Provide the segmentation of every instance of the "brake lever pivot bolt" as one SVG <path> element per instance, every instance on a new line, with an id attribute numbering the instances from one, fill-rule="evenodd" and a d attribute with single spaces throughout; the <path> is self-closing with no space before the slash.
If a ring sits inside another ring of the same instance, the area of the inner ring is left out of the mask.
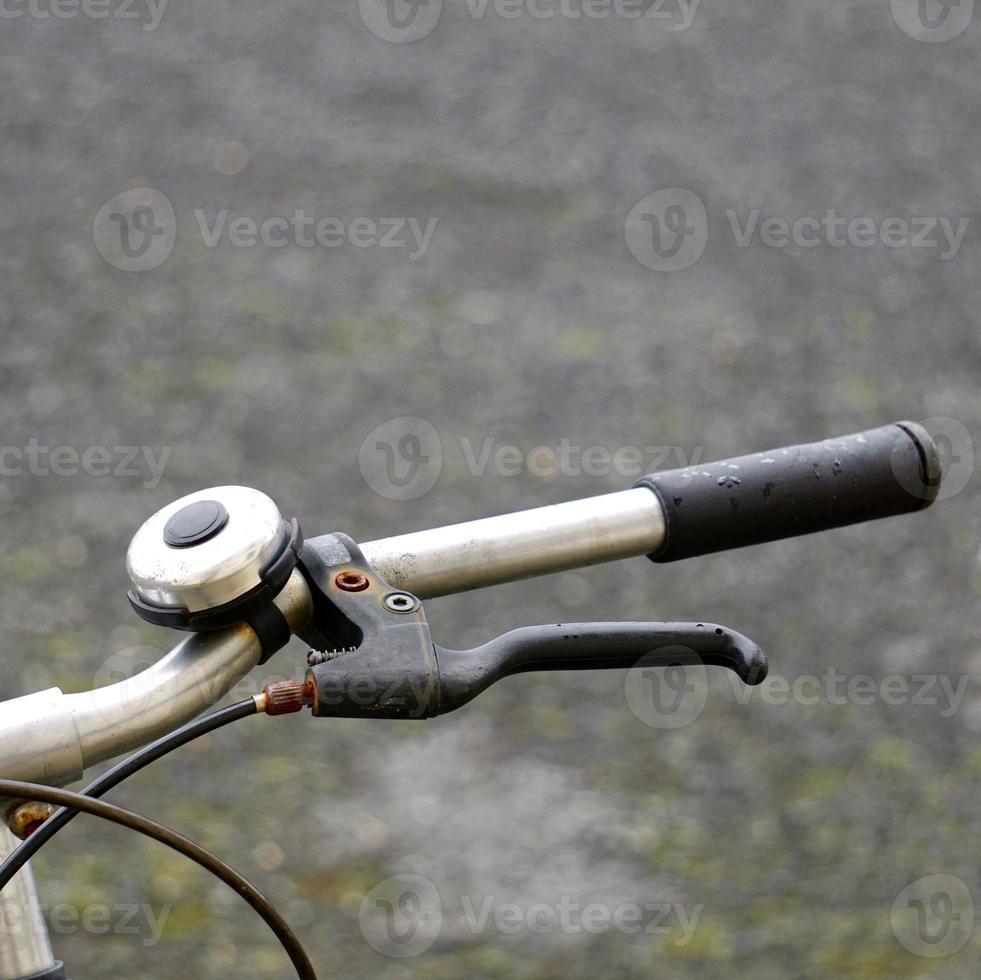
<path id="1" fill-rule="evenodd" d="M 414 612 L 419 606 L 419 602 L 417 598 L 409 593 L 399 592 L 395 592 L 387 594 L 383 601 L 385 608 L 393 612 L 400 613 L 407 613 Z"/>

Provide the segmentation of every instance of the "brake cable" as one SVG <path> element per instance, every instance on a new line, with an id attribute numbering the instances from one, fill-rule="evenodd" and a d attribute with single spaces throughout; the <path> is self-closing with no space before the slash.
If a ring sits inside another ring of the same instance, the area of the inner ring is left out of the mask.
<path id="1" fill-rule="evenodd" d="M 199 737 L 214 731 L 236 720 L 255 714 L 258 709 L 255 699 L 249 698 L 204 716 L 149 744 L 109 770 L 81 790 L 78 794 L 97 799 L 134 774 L 165 755 Z M 14 876 L 41 848 L 78 815 L 78 809 L 62 807 L 38 825 L 22 843 L 0 864 L 0 892 Z"/>
<path id="2" fill-rule="evenodd" d="M 132 830 L 165 844 L 198 864 L 217 877 L 242 897 L 269 926 L 289 956 L 301 980 L 317 980 L 317 975 L 306 951 L 285 920 L 270 902 L 245 878 L 231 867 L 202 846 L 154 820 L 124 808 L 71 791 L 28 782 L 0 779 L 0 795 L 15 798 L 28 798 L 88 813 Z"/>
<path id="3" fill-rule="evenodd" d="M 78 792 L 57 790 L 65 799 L 45 799 L 45 792 L 51 797 L 51 787 L 26 782 L 0 781 L 0 796 L 5 795 L 5 787 L 22 787 L 22 791 L 11 790 L 11 795 L 60 805 L 59 809 L 37 826 L 0 865 L 0 892 L 34 855 L 82 811 L 117 823 L 168 845 L 198 863 L 243 897 L 269 926 L 295 965 L 299 978 L 317 980 L 311 960 L 297 937 L 277 910 L 247 879 L 206 849 L 153 820 L 114 805 L 102 803 L 99 810 L 78 801 L 91 803 L 158 759 L 202 736 L 215 731 L 237 720 L 263 712 L 276 715 L 297 711 L 306 703 L 302 684 L 289 681 L 267 687 L 260 696 L 248 698 L 199 718 L 149 744 L 109 770 Z"/>

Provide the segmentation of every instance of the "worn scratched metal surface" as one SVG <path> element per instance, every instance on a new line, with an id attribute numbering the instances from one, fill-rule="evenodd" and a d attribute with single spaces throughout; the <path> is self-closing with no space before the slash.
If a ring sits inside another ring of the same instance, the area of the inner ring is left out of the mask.
<path id="1" fill-rule="evenodd" d="M 124 599 L 128 536 L 152 511 L 203 485 L 252 484 L 271 494 L 310 534 L 340 529 L 366 540 L 629 487 L 640 472 L 855 430 L 899 418 L 953 417 L 973 431 L 980 425 L 978 232 L 972 223 L 958 249 L 771 245 L 737 241 L 755 209 L 791 222 L 833 209 L 851 219 L 975 214 L 980 177 L 976 22 L 959 38 L 937 45 L 911 40 L 895 24 L 888 3 L 701 4 L 685 31 L 679 19 L 476 17 L 448 3 L 429 37 L 407 44 L 386 43 L 366 28 L 355 5 L 171 0 L 157 29 L 137 19 L 5 19 L 0 34 L 0 696 L 116 681 L 169 649 L 175 638 L 136 621 Z M 758 692 L 745 704 L 724 677 L 712 677 L 702 714 L 684 727 L 656 728 L 622 674 L 528 675 L 507 680 L 458 713 L 425 724 L 253 719 L 157 765 L 119 798 L 193 833 L 278 898 L 326 973 L 347 977 L 975 976 L 980 929 L 959 953 L 931 962 L 898 942 L 892 905 L 910 882 L 930 874 L 954 875 L 981 897 L 977 849 L 980 589 L 977 479 L 921 516 L 657 568 L 640 559 L 429 603 L 428 618 L 438 642 L 473 646 L 516 625 L 578 619 L 707 619 L 744 631 L 765 648 L 791 693 Z M 46 905 L 145 904 L 140 936 L 67 929 L 53 937 L 77 975 L 282 977 L 283 964 L 251 917 L 195 873 L 152 846 L 82 821 L 36 865 Z M 108 264 L 94 248 L 91 229 L 101 205 L 132 184 L 148 184 L 171 200 L 178 224 L 174 252 L 157 269 L 126 273 Z M 684 187 L 699 195 L 708 215 L 708 241 L 700 260 L 674 273 L 651 271 L 632 256 L 623 223 L 637 201 L 658 188 Z M 437 220 L 425 254 L 408 247 L 232 245 L 229 227 L 238 217 Z M 375 953 L 359 927 L 361 903 L 382 880 L 420 874 L 442 894 L 442 932 L 419 959 Z M 670 933 L 495 926 L 495 911 L 513 905 L 665 908 Z M 400 473 L 386 498 L 367 485 L 379 424 L 404 415 L 432 424 L 416 430 L 431 491 L 406 499 Z M 297 644 L 252 675 L 238 693 L 301 674 L 307 651 Z M 106 449 L 74 465 L 36 448 Z M 882 696 L 882 682 L 905 677 L 909 694 Z"/>

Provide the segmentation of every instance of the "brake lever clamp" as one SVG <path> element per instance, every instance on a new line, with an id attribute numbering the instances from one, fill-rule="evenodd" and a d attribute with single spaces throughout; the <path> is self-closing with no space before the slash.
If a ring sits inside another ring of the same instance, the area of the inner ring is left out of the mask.
<path id="1" fill-rule="evenodd" d="M 312 591 L 314 608 L 311 624 L 297 635 L 315 649 L 310 653 L 307 681 L 314 681 L 313 713 L 318 716 L 392 718 L 426 718 L 439 713 L 440 689 L 436 652 L 421 603 L 414 595 L 391 587 L 369 565 L 357 544 L 349 536 L 335 532 L 303 545 L 298 565 Z"/>
<path id="2" fill-rule="evenodd" d="M 422 603 L 412 594 L 389 586 L 367 561 L 357 544 L 349 536 L 337 532 L 304 544 L 298 564 L 315 598 L 312 623 L 298 634 L 312 647 L 306 679 L 314 694 L 312 709 L 315 716 L 401 719 L 428 718 L 460 708 L 502 677 L 534 670 L 570 670 L 701 664 L 729 668 L 747 685 L 760 684 L 767 674 L 767 658 L 753 641 L 732 629 L 710 623 L 581 623 L 518 628 L 472 650 L 449 650 L 433 643 Z"/>

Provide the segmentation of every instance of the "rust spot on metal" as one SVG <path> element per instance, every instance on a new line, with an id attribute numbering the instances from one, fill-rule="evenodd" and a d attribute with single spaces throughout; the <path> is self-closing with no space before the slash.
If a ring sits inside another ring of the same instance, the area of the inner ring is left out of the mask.
<path id="1" fill-rule="evenodd" d="M 364 574 L 354 571 L 347 571 L 339 573 L 335 576 L 334 583 L 339 589 L 349 592 L 360 592 L 365 590 L 369 587 L 370 583 L 368 579 Z"/>
<path id="2" fill-rule="evenodd" d="M 8 825 L 12 833 L 21 840 L 25 840 L 45 822 L 54 812 L 56 808 L 50 804 L 35 802 L 28 802 L 20 805 L 8 813 L 7 819 Z"/>

